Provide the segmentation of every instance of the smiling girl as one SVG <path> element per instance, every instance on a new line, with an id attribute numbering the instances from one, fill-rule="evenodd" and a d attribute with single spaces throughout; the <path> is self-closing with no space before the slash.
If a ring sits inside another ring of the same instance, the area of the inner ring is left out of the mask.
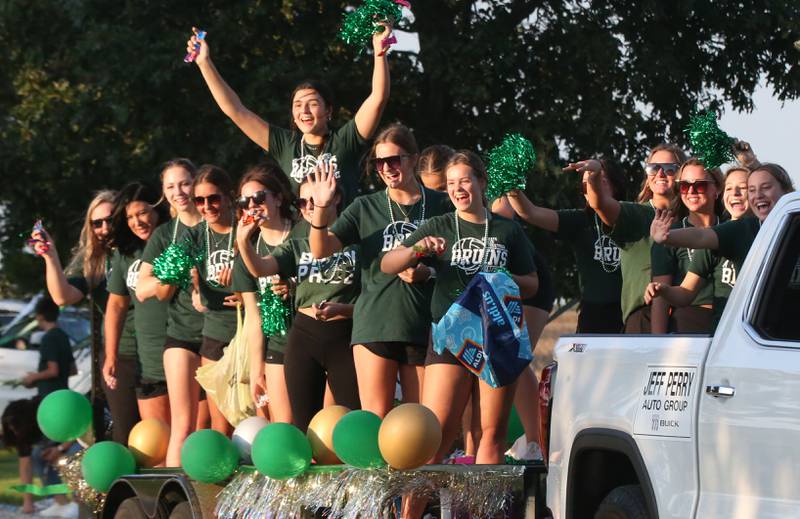
<path id="1" fill-rule="evenodd" d="M 117 363 L 120 346 L 126 337 L 135 337 L 138 359 L 141 371 L 137 386 L 137 393 L 139 412 L 142 419 L 157 418 L 166 423 L 170 421 L 169 403 L 162 355 L 166 332 L 167 304 L 153 299 L 141 303 L 135 296 L 142 262 L 141 257 L 146 244 L 158 226 L 168 219 L 166 206 L 159 204 L 159 192 L 148 185 L 136 182 L 127 185 L 121 189 L 115 201 L 111 240 L 112 245 L 116 247 L 111 264 L 111 275 L 108 281 L 109 298 L 107 303 L 104 327 L 105 337 L 105 359 L 102 370 L 105 382 L 112 389 L 117 388 L 117 370 L 127 367 Z"/>
<path id="2" fill-rule="evenodd" d="M 346 205 L 357 195 L 360 175 L 359 162 L 367 140 L 372 137 L 378 125 L 389 95 L 389 67 L 382 42 L 391 34 L 391 26 L 382 23 L 384 30 L 373 36 L 374 61 L 371 93 L 356 112 L 354 118 L 339 128 L 331 128 L 330 121 L 334 115 L 334 105 L 328 88 L 318 81 L 305 81 L 295 88 L 291 96 L 291 118 L 293 129 L 288 130 L 267 122 L 244 106 L 239 97 L 224 80 L 212 62 L 207 39 L 198 40 L 195 33 L 187 43 L 187 52 L 194 52 L 195 46 L 200 45 L 195 60 L 212 95 L 220 108 L 249 138 L 273 157 L 292 181 L 293 192 L 297 192 L 302 181 L 314 168 L 318 162 L 330 163 L 334 165 L 344 191 Z"/>

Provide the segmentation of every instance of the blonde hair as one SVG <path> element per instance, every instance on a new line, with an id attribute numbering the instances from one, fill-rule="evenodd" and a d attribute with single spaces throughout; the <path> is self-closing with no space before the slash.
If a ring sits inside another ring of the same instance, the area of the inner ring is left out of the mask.
<path id="1" fill-rule="evenodd" d="M 662 151 L 671 152 L 675 160 L 679 165 L 683 164 L 687 159 L 685 152 L 681 148 L 674 144 L 667 143 L 663 143 L 651 149 L 648 155 L 647 162 L 649 163 L 655 153 Z M 650 200 L 653 195 L 652 191 L 649 186 L 649 180 L 646 174 L 642 184 L 640 192 L 637 197 L 637 202 L 642 203 Z"/>
<path id="2" fill-rule="evenodd" d="M 88 206 L 78 242 L 71 251 L 72 257 L 65 272 L 81 273 L 86 280 L 90 289 L 96 287 L 106 274 L 106 257 L 109 250 L 99 241 L 94 232 L 91 220 L 92 212 L 101 204 L 106 203 L 113 204 L 117 193 L 108 189 L 97 192 Z"/>

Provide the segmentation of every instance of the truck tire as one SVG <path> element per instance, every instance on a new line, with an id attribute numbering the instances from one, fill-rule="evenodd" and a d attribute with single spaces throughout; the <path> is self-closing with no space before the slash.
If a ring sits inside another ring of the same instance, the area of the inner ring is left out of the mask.
<path id="1" fill-rule="evenodd" d="M 182 501 L 175 506 L 172 510 L 169 515 L 169 519 L 193 519 L 193 514 L 190 505 L 188 501 Z"/>
<path id="2" fill-rule="evenodd" d="M 615 488 L 607 495 L 601 503 L 593 519 L 650 519 L 647 510 L 643 494 L 639 485 L 627 485 Z"/>
<path id="3" fill-rule="evenodd" d="M 148 519 L 141 506 L 138 497 L 129 497 L 121 502 L 114 515 L 114 519 Z"/>

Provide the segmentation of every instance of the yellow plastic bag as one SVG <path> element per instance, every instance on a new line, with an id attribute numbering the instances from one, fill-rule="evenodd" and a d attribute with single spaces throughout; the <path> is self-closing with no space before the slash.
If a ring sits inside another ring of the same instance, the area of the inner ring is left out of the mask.
<path id="1" fill-rule="evenodd" d="M 225 349 L 222 357 L 217 363 L 204 365 L 197 369 L 196 376 L 197 381 L 206 392 L 208 398 L 212 399 L 225 417 L 234 427 L 245 418 L 255 415 L 255 406 L 250 395 L 249 370 L 250 365 L 247 341 L 247 327 L 249 320 L 253 318 L 246 313 L 243 324 L 241 305 L 237 305 L 237 328 L 236 333 L 229 345 Z"/>

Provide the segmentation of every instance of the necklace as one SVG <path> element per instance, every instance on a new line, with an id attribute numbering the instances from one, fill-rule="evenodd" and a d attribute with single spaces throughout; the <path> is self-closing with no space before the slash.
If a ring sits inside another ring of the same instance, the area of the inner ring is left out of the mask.
<path id="1" fill-rule="evenodd" d="M 207 278 L 212 268 L 210 261 L 211 256 L 210 233 L 208 222 L 206 220 L 205 230 L 206 252 L 206 280 L 211 287 L 222 288 L 222 285 L 213 280 Z M 234 227 L 232 227 L 228 234 L 228 242 L 225 251 L 229 259 L 233 254 L 232 246 L 233 242 Z M 219 242 L 215 243 L 215 247 L 219 245 Z"/>
<path id="2" fill-rule="evenodd" d="M 396 202 L 394 202 L 398 207 L 405 218 L 404 223 L 414 224 L 409 220 L 420 200 L 422 201 L 419 223 L 425 222 L 426 200 L 425 189 L 417 184 L 421 193 L 421 199 L 416 202 L 411 208 L 408 213 L 405 212 L 400 204 Z M 389 195 L 389 188 L 387 187 L 385 191 L 386 195 L 391 230 L 395 243 L 401 242 L 405 237 L 403 234 L 398 232 L 396 227 L 398 222 L 395 218 L 394 212 L 392 207 L 393 201 Z"/>
<path id="3" fill-rule="evenodd" d="M 174 244 L 176 240 L 177 236 L 178 229 L 179 223 L 179 218 L 177 217 L 176 216 L 175 221 L 172 236 L 171 243 Z"/>
<path id="4" fill-rule="evenodd" d="M 283 243 L 286 239 L 289 233 L 290 229 L 290 225 L 288 221 L 284 219 L 284 225 L 283 229 L 282 234 L 278 243 L 273 246 L 266 242 L 263 237 L 261 229 L 259 232 L 259 237 L 258 237 L 255 250 L 257 255 L 260 255 L 260 246 L 262 241 L 264 241 L 265 245 L 273 248 L 266 252 L 272 252 L 272 249 Z"/>
<path id="5" fill-rule="evenodd" d="M 605 273 L 612 273 L 618 270 L 620 265 L 619 255 L 615 255 L 611 261 L 607 261 L 605 255 L 605 251 L 607 247 L 612 247 L 611 251 L 618 250 L 617 244 L 607 235 L 603 233 L 597 213 L 595 213 L 594 216 L 597 238 L 594 244 L 595 250 L 595 254 L 599 254 L 599 258 L 594 258 L 599 261 Z"/>
<path id="6" fill-rule="evenodd" d="M 481 262 L 479 266 L 474 272 L 479 272 L 484 269 L 486 262 L 489 227 L 490 215 L 488 209 L 485 208 L 485 213 L 484 236 L 482 242 L 482 246 L 480 258 L 481 258 Z M 456 236 L 456 245 L 461 241 L 458 212 L 457 208 L 453 213 L 454 215 Z M 466 271 L 468 270 L 463 268 L 461 269 Z"/>
<path id="7" fill-rule="evenodd" d="M 690 248 L 685 248 L 690 263 L 691 262 L 693 261 L 694 249 Z M 688 216 L 687 216 L 683 218 L 682 223 L 682 228 L 686 228 L 688 223 L 689 227 L 694 227 L 688 220 Z M 719 220 L 717 216 L 713 225 L 717 225 L 719 222 Z"/>
<path id="8" fill-rule="evenodd" d="M 317 269 L 322 284 L 328 284 L 336 277 L 338 268 L 342 257 L 346 252 L 342 251 L 335 253 L 330 257 L 325 259 L 327 260 L 334 259 L 334 263 L 332 267 L 327 270 L 330 274 L 327 280 L 323 275 L 323 265 L 320 259 L 313 259 L 312 262 L 313 266 Z"/>

